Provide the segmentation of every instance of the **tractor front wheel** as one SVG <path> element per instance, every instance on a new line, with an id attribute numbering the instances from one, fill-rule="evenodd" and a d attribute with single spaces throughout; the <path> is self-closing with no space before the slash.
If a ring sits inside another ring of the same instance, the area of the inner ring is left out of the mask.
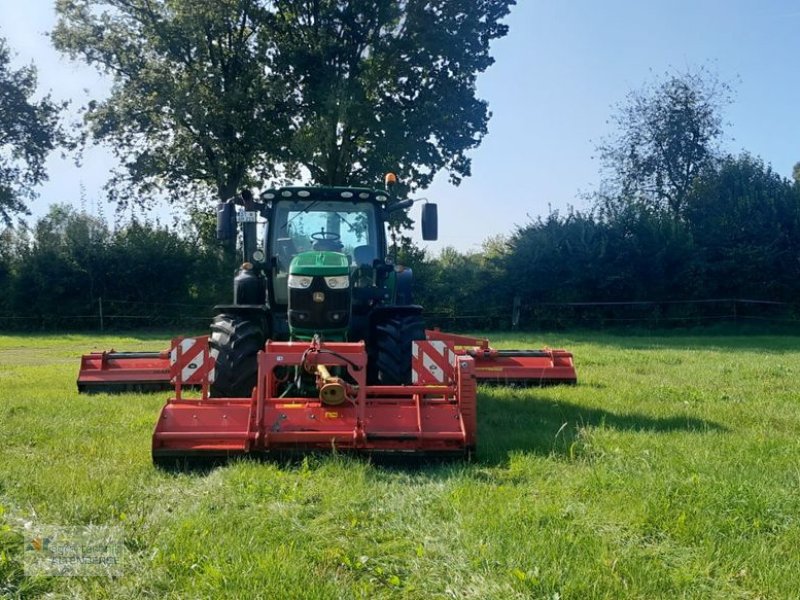
<path id="1" fill-rule="evenodd" d="M 377 382 L 382 385 L 402 385 L 411 383 L 411 378 L 412 341 L 425 339 L 425 325 L 421 314 L 412 313 L 403 315 L 395 315 L 378 324 L 373 335 L 374 346 L 371 358 L 374 362 L 372 371 Z"/>
<path id="2" fill-rule="evenodd" d="M 265 341 L 265 335 L 262 324 L 259 320 L 223 313 L 215 317 L 211 325 L 210 350 L 216 361 L 214 381 L 211 385 L 210 392 L 211 397 L 226 398 L 250 397 L 257 380 L 257 352 L 263 348 Z"/>

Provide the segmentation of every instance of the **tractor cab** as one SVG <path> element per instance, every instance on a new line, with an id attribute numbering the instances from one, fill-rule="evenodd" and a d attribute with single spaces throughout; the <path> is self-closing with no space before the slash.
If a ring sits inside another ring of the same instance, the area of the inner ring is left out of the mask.
<path id="1" fill-rule="evenodd" d="M 281 196 L 272 203 L 265 241 L 267 255 L 272 257 L 268 275 L 270 305 L 276 314 L 286 314 L 291 338 L 313 336 L 315 328 L 327 333 L 328 338 L 366 337 L 367 312 L 389 291 L 385 289 L 392 267 L 386 265 L 385 234 L 380 215 L 382 208 L 367 191 L 345 190 L 336 195 L 323 195 L 315 198 L 311 190 L 284 190 L 294 197 Z"/>
<path id="2" fill-rule="evenodd" d="M 376 308 L 412 304 L 412 272 L 396 266 L 387 257 L 386 224 L 390 215 L 411 205 L 413 201 L 399 201 L 387 191 L 352 187 L 287 187 L 268 190 L 261 194 L 262 212 L 267 221 L 263 242 L 265 255 L 269 258 L 264 266 L 270 309 L 276 338 L 309 337 L 314 326 L 330 336 L 351 340 L 368 339 L 371 319 Z M 308 292 L 297 286 L 309 282 L 317 301 L 307 299 Z M 308 319 L 310 313 L 318 313 L 321 319 L 299 325 L 298 319 Z M 336 276 L 323 276 L 335 263 L 340 274 Z M 319 282 L 312 276 L 316 271 L 320 274 Z"/>
<path id="3" fill-rule="evenodd" d="M 330 341 L 364 341 L 369 347 L 402 359 L 386 359 L 388 375 L 375 374 L 374 378 L 398 383 L 407 382 L 410 376 L 410 363 L 406 355 L 412 339 L 424 339 L 422 308 L 413 302 L 411 269 L 395 265 L 387 253 L 386 229 L 391 215 L 413 206 L 414 200 L 400 200 L 389 191 L 369 188 L 308 186 L 270 189 L 261 193 L 258 200 L 247 194 L 218 206 L 217 234 L 220 240 L 231 242 L 236 239 L 238 222 L 242 235 L 243 263 L 234 280 L 234 304 L 217 307 L 219 314 L 212 326 L 211 346 L 218 352 L 217 381 L 212 389 L 223 388 L 219 395 L 230 395 L 231 388 L 240 391 L 237 383 L 225 382 L 228 369 L 221 365 L 243 345 L 238 331 L 252 331 L 252 343 L 247 344 L 249 364 L 254 364 L 254 347 L 262 347 L 265 340 L 308 340 L 318 337 Z M 425 203 L 422 212 L 423 239 L 436 239 L 436 204 Z M 231 358 L 231 380 L 240 376 L 242 357 Z M 266 222 L 263 234 L 258 236 L 258 221 Z M 241 386 L 250 385 L 251 373 Z"/>
<path id="4" fill-rule="evenodd" d="M 382 208 L 378 203 L 365 199 L 299 197 L 295 191 L 294 198 L 283 198 L 273 201 L 269 211 L 270 215 L 265 238 L 265 251 L 267 256 L 274 257 L 271 266 L 273 281 L 271 305 L 286 305 L 288 300 L 287 284 L 292 261 L 300 254 L 307 252 L 335 252 L 343 254 L 352 273 L 354 282 L 364 283 L 377 261 L 381 263 L 385 261 L 386 252 L 385 233 L 380 213 Z"/>

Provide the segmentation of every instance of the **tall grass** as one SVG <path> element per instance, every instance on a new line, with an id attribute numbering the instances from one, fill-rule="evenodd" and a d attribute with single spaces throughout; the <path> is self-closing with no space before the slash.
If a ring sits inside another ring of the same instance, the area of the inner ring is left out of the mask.
<path id="1" fill-rule="evenodd" d="M 564 346 L 575 352 L 580 381 L 578 386 L 520 390 L 482 388 L 479 401 L 479 453 L 473 462 L 391 468 L 344 456 L 313 457 L 297 463 L 242 461 L 204 472 L 166 473 L 150 465 L 150 435 L 165 393 L 77 396 L 74 383 L 79 353 L 91 348 L 160 349 L 167 341 L 156 337 L 0 336 L 0 595 L 12 597 L 173 598 L 792 598 L 800 596 L 800 419 L 796 383 L 800 368 L 799 337 L 746 335 L 618 335 L 590 333 L 561 336 L 492 335 L 497 346 Z M 121 527 L 128 552 L 124 576 L 116 578 L 25 577 L 20 564 L 25 523 L 56 525 L 104 524 Z"/>

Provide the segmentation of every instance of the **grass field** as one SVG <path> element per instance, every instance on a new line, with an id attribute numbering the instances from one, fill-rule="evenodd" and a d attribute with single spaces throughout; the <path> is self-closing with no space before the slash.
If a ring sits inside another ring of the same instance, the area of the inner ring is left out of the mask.
<path id="1" fill-rule="evenodd" d="M 78 397 L 74 384 L 79 353 L 93 348 L 158 349 L 167 343 L 158 337 L 42 336 L 0 336 L 0 596 L 118 598 L 800 598 L 800 403 L 796 386 L 800 368 L 800 337 L 713 333 L 652 336 L 596 334 L 492 336 L 497 346 L 563 345 L 575 352 L 579 386 L 524 390 L 482 389 L 479 400 L 479 453 L 473 462 L 411 468 L 380 466 L 342 456 L 320 457 L 293 464 L 244 461 L 204 472 L 174 474 L 157 471 L 150 464 L 150 434 L 166 393 Z M 128 550 L 123 577 L 26 577 L 20 569 L 25 523 L 68 526 L 97 524 L 120 527 Z"/>

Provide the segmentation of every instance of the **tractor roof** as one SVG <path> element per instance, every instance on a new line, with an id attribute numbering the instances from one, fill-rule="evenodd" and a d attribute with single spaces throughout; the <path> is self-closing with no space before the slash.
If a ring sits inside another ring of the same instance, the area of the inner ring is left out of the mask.
<path id="1" fill-rule="evenodd" d="M 324 186 L 293 186 L 289 187 L 274 188 L 266 190 L 260 194 L 260 198 L 265 201 L 271 201 L 285 199 L 289 200 L 308 199 L 363 201 L 371 201 L 381 203 L 385 203 L 393 198 L 392 194 L 384 190 L 356 187 Z"/>

